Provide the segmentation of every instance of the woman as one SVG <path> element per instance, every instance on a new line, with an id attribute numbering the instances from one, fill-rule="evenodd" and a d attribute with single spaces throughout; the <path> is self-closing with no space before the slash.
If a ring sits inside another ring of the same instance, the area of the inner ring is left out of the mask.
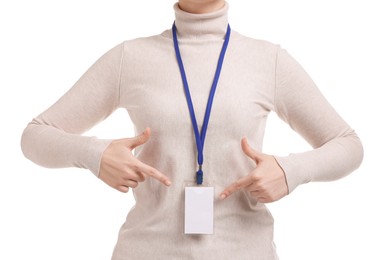
<path id="1" fill-rule="evenodd" d="M 112 259 L 278 259 L 273 242 L 273 220 L 264 203 L 276 201 L 290 193 L 299 185 L 313 181 L 328 181 L 341 178 L 357 168 L 362 161 L 363 153 L 361 142 L 355 133 L 327 102 L 307 74 L 289 54 L 278 46 L 267 42 L 248 38 L 230 30 L 227 18 L 228 4 L 223 0 L 181 0 L 174 6 L 176 17 L 173 28 L 155 36 L 125 41 L 102 56 L 61 99 L 31 122 L 24 131 L 22 138 L 22 149 L 27 158 L 45 167 L 78 167 L 87 168 L 108 185 L 122 192 L 133 191 L 136 202 L 120 231 Z M 266 118 L 272 110 L 312 145 L 313 150 L 284 157 L 261 154 Z M 138 134 L 134 139 L 104 140 L 80 135 L 111 114 L 117 108 L 126 108 Z M 206 231 L 188 231 L 193 225 L 195 230 L 203 222 L 190 223 L 191 208 L 187 187 L 212 189 L 204 204 L 211 206 Z"/>

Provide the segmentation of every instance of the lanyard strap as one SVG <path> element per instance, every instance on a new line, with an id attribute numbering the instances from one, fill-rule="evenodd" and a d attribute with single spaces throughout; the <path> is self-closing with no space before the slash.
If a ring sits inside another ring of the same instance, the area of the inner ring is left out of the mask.
<path id="1" fill-rule="evenodd" d="M 212 105 L 216 89 L 221 71 L 224 58 L 227 48 L 229 42 L 231 29 L 229 25 L 228 25 L 222 49 L 219 58 L 214 78 L 210 92 L 206 108 L 203 124 L 201 130 L 200 134 L 195 114 L 185 71 L 178 43 L 175 21 L 172 28 L 174 45 L 176 56 L 178 62 L 184 88 L 193 128 L 195 136 L 196 143 L 198 155 L 197 160 L 199 168 L 197 172 L 196 177 L 197 184 L 202 184 L 203 180 L 202 163 L 203 165 L 203 150 L 205 139 L 207 129 L 209 121 Z"/>

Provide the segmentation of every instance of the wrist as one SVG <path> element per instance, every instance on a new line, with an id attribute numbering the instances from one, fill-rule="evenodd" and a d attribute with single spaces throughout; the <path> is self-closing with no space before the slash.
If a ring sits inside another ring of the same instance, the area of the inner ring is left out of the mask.
<path id="1" fill-rule="evenodd" d="M 109 139 L 99 139 L 95 137 L 90 137 L 86 150 L 81 156 L 83 157 L 82 160 L 84 163 L 85 168 L 89 169 L 96 177 L 99 177 L 101 163 L 102 157 L 104 152 L 113 140 Z"/>

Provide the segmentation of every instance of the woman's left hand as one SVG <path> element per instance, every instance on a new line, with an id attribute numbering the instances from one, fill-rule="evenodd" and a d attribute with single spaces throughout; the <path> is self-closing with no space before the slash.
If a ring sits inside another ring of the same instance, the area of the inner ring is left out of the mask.
<path id="1" fill-rule="evenodd" d="M 221 194 L 219 198 L 224 199 L 240 189 L 245 188 L 253 198 L 256 198 L 258 202 L 267 203 L 276 201 L 282 198 L 288 194 L 288 188 L 285 175 L 282 169 L 273 156 L 260 153 L 251 148 L 248 143 L 246 138 L 243 138 L 241 142 L 242 149 L 246 155 L 256 162 L 256 167 L 250 174 L 238 180 L 225 189 Z"/>

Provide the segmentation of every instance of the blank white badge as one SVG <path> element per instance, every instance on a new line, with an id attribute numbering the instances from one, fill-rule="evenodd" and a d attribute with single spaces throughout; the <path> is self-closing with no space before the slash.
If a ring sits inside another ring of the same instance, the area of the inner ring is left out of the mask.
<path id="1" fill-rule="evenodd" d="M 214 187 L 185 187 L 185 234 L 213 234 L 213 220 L 214 192 Z"/>

